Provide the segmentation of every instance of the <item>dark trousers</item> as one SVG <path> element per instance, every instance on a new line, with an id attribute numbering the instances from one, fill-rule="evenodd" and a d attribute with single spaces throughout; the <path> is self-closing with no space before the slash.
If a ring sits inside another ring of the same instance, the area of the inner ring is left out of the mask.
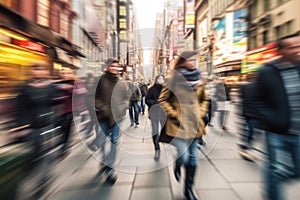
<path id="1" fill-rule="evenodd" d="M 245 121 L 247 126 L 245 126 L 243 134 L 241 139 L 242 141 L 242 145 L 240 146 L 244 149 L 247 149 L 251 147 L 254 135 L 255 129 L 259 127 L 258 120 L 255 118 L 249 117 L 245 117 Z"/>

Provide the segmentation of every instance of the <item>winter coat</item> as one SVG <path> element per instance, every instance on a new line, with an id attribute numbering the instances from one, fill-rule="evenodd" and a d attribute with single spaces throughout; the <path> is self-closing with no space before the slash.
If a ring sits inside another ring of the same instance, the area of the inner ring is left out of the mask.
<path id="1" fill-rule="evenodd" d="M 173 137 L 184 139 L 189 139 L 198 138 L 205 134 L 206 134 L 205 127 L 204 123 L 202 119 L 207 111 L 208 102 L 208 98 L 205 92 L 205 84 L 203 83 L 194 90 L 190 86 L 190 88 L 180 85 L 176 83 L 171 78 L 166 80 L 166 84 L 163 88 L 160 94 L 158 102 L 165 110 L 167 114 L 166 130 L 166 134 Z"/>
<path id="2" fill-rule="evenodd" d="M 165 119 L 166 114 L 163 108 L 158 104 L 158 100 L 160 93 L 162 89 L 162 85 L 156 83 L 149 89 L 147 95 L 145 99 L 145 101 L 148 107 L 149 118 L 152 120 L 161 120 Z"/>
<path id="3" fill-rule="evenodd" d="M 120 79 L 118 75 L 110 73 L 108 71 L 100 77 L 97 87 L 95 97 L 95 106 L 97 118 L 100 123 L 107 123 L 110 127 L 122 121 L 126 114 L 126 110 L 128 106 L 128 90 L 127 85 L 124 81 Z"/>
<path id="4" fill-rule="evenodd" d="M 130 102 L 139 101 L 140 101 L 142 96 L 141 93 L 140 89 L 139 88 L 136 84 L 131 83 L 129 87 L 129 91 L 131 96 L 130 98 Z"/>
<path id="5" fill-rule="evenodd" d="M 61 103 L 65 100 L 55 95 L 60 91 L 50 83 L 42 87 L 36 87 L 32 86 L 30 82 L 20 88 L 20 92 L 16 99 L 16 114 L 17 114 L 16 118 L 18 126 L 22 126 L 28 124 L 33 128 L 45 127 L 52 124 L 54 119 L 54 113 L 52 107 L 57 104 Z"/>
<path id="6" fill-rule="evenodd" d="M 245 117 L 258 118 L 259 111 L 262 107 L 262 105 L 259 101 L 259 97 L 257 89 L 257 84 L 255 83 L 247 83 L 243 85 L 241 85 L 241 94 L 243 109 L 242 115 Z"/>
<path id="7" fill-rule="evenodd" d="M 275 133 L 282 134 L 288 134 L 290 125 L 290 110 L 287 93 L 282 77 L 279 70 L 276 65 L 280 64 L 278 59 L 267 64 L 259 70 L 259 74 L 257 82 L 258 91 L 262 101 L 263 107 L 260 111 L 259 116 L 261 120 L 263 130 L 268 131 Z M 300 76 L 300 70 L 298 66 L 299 74 Z"/>

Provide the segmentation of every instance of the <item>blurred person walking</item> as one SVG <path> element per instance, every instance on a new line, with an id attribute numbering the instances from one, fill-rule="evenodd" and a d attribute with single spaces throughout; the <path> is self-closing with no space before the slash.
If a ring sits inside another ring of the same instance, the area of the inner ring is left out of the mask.
<path id="1" fill-rule="evenodd" d="M 102 158 L 101 168 L 99 172 L 100 174 L 105 173 L 106 175 L 106 182 L 109 184 L 114 184 L 117 179 L 117 177 L 114 170 L 117 151 L 118 142 L 119 140 L 120 124 L 125 116 L 128 103 L 128 90 L 126 82 L 121 79 L 119 73 L 118 69 L 120 65 L 118 60 L 110 58 L 106 62 L 107 67 L 105 72 L 99 79 L 97 86 L 95 97 L 95 105 L 96 113 L 99 124 L 97 135 L 97 145 L 100 149 L 102 154 Z M 110 138 L 110 147 L 109 152 L 105 153 L 106 138 L 108 135 Z"/>
<path id="2" fill-rule="evenodd" d="M 31 67 L 31 71 L 32 79 L 27 81 L 20 89 L 16 101 L 16 121 L 19 129 L 28 129 L 29 134 L 24 136 L 24 140 L 29 143 L 32 150 L 30 167 L 30 177 L 34 181 L 31 181 L 32 188 L 29 187 L 31 191 L 27 191 L 24 195 L 30 199 L 38 199 L 39 197 L 47 187 L 49 180 L 51 177 L 51 169 L 53 165 L 54 156 L 53 151 L 56 144 L 54 140 L 55 137 L 54 116 L 53 106 L 63 102 L 65 97 L 61 96 L 57 96 L 59 89 L 54 86 L 49 79 L 50 75 L 50 67 L 49 63 L 42 61 L 36 61 Z"/>
<path id="3" fill-rule="evenodd" d="M 226 126 L 225 126 L 227 111 L 227 102 L 229 99 L 227 90 L 228 90 L 227 86 L 226 86 L 223 78 L 219 78 L 216 84 L 215 98 L 217 102 L 217 110 L 219 113 L 219 120 L 220 128 L 225 131 L 227 130 Z"/>
<path id="4" fill-rule="evenodd" d="M 276 60 L 266 64 L 260 69 L 257 82 L 258 90 L 263 106 L 259 116 L 261 120 L 263 130 L 266 132 L 266 142 L 267 158 L 265 162 L 265 178 L 264 183 L 265 191 L 265 195 L 264 199 L 269 200 L 284 200 L 283 184 L 292 178 L 299 178 L 300 172 L 300 85 L 300 35 L 289 35 L 278 40 L 278 53 L 281 57 Z"/>
<path id="5" fill-rule="evenodd" d="M 66 156 L 68 153 L 69 144 L 70 140 L 71 132 L 73 121 L 73 107 L 72 103 L 73 99 L 73 92 L 75 80 L 75 76 L 73 70 L 72 70 L 68 68 L 65 68 L 60 71 L 60 74 L 61 80 L 54 83 L 64 92 L 62 94 L 67 97 L 65 102 L 64 102 L 62 106 L 61 115 L 59 118 L 59 122 L 58 122 L 61 126 L 62 133 L 61 140 L 60 144 L 62 145 L 60 151 L 60 156 Z"/>
<path id="6" fill-rule="evenodd" d="M 247 75 L 247 82 L 241 85 L 240 89 L 241 93 L 242 105 L 242 115 L 245 119 L 246 125 L 242 134 L 241 139 L 241 144 L 239 144 L 240 150 L 239 152 L 242 157 L 243 158 L 250 161 L 253 161 L 254 159 L 248 151 L 251 149 L 254 137 L 255 129 L 259 129 L 259 118 L 258 113 L 261 108 L 261 104 L 259 102 L 259 96 L 257 92 L 257 85 L 256 81 L 257 77 L 257 73 L 256 72 L 252 72 Z"/>
<path id="7" fill-rule="evenodd" d="M 141 111 L 140 111 L 143 116 L 145 113 L 145 99 L 148 91 L 148 87 L 145 83 L 143 79 L 142 78 L 140 85 L 139 83 L 139 88 L 141 92 L 141 101 L 140 105 Z"/>
<path id="8" fill-rule="evenodd" d="M 139 101 L 141 101 L 141 99 L 142 95 L 140 90 L 137 84 L 133 82 L 130 82 L 129 87 L 129 91 L 131 96 L 129 100 L 129 113 L 131 124 L 131 126 L 134 126 L 135 123 L 135 128 L 137 128 L 139 124 L 139 116 L 140 110 Z"/>
<path id="9" fill-rule="evenodd" d="M 175 61 L 173 73 L 170 78 L 166 80 L 166 84 L 162 90 L 158 102 L 165 110 L 167 115 L 166 128 L 166 134 L 169 136 L 174 137 L 170 143 L 176 147 L 177 151 L 177 159 L 174 168 L 174 174 L 177 181 L 180 181 L 181 175 L 181 165 L 184 165 L 186 174 L 185 175 L 184 196 L 189 200 L 193 200 L 197 199 L 193 191 L 194 178 L 198 161 L 198 150 L 197 146 L 199 142 L 199 138 L 206 133 L 204 123 L 202 119 L 206 113 L 208 103 L 205 91 L 205 85 L 201 77 L 200 71 L 191 63 L 190 59 L 197 54 L 197 52 L 191 51 L 185 51 Z"/>
<path id="10" fill-rule="evenodd" d="M 155 77 L 155 82 L 153 86 L 149 88 L 148 92 L 146 96 L 146 103 L 148 107 L 149 119 L 151 120 L 152 132 L 152 138 L 155 150 L 154 160 L 159 160 L 160 156 L 159 135 L 160 131 L 165 124 L 166 118 L 166 114 L 159 104 L 158 103 L 158 99 L 164 83 L 164 77 L 163 75 L 159 75 Z M 159 123 L 160 125 L 160 130 L 159 127 Z"/>

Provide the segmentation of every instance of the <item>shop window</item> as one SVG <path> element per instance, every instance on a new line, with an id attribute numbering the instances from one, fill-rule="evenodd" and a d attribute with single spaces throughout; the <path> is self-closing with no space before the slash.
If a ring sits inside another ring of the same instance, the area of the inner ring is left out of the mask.
<path id="1" fill-rule="evenodd" d="M 49 24 L 49 0 L 38 0 L 37 5 L 37 23 L 42 24 L 40 25 L 47 26 L 48 28 Z"/>

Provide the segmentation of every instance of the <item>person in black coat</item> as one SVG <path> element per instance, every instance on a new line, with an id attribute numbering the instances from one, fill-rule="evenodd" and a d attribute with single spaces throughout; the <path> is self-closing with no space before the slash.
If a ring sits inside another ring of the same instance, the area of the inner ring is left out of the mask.
<path id="1" fill-rule="evenodd" d="M 253 73 L 247 75 L 247 82 L 241 86 L 242 111 L 242 114 L 245 120 L 247 127 L 244 131 L 241 140 L 242 143 L 239 145 L 241 149 L 240 153 L 244 159 L 251 160 L 253 160 L 252 156 L 245 151 L 250 149 L 252 144 L 254 133 L 254 129 L 260 128 L 259 127 L 259 118 L 258 114 L 261 107 L 259 101 L 259 96 L 257 90 L 257 85 L 256 81 L 257 77 L 257 73 L 253 72 Z"/>
<path id="2" fill-rule="evenodd" d="M 159 122 L 161 126 L 161 129 L 164 125 L 166 119 L 166 115 L 165 112 L 158 103 L 158 99 L 164 82 L 164 77 L 163 75 L 159 75 L 157 76 L 156 76 L 154 85 L 149 89 L 146 98 L 146 103 L 148 107 L 149 111 L 149 117 L 151 121 L 152 129 L 152 134 L 153 142 L 155 150 L 154 160 L 158 160 L 160 156 L 159 136 Z"/>

